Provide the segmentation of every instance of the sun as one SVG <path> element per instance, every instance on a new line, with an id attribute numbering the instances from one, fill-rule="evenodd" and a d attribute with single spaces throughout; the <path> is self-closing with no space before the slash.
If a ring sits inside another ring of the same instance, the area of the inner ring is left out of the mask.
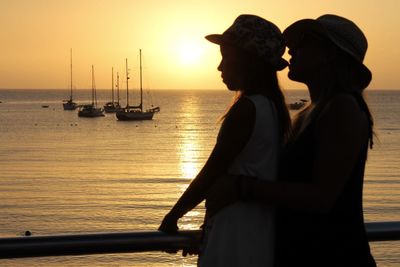
<path id="1" fill-rule="evenodd" d="M 200 60 L 203 53 L 203 47 L 195 42 L 193 41 L 186 41 L 181 43 L 178 51 L 181 63 L 182 64 L 186 66 L 198 64 Z"/>

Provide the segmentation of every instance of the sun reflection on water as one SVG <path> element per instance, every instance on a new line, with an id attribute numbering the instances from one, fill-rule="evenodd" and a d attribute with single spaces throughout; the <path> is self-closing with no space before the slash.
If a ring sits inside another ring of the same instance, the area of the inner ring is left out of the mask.
<path id="1" fill-rule="evenodd" d="M 179 161 L 181 173 L 181 177 L 191 179 L 195 177 L 199 171 L 202 163 L 199 162 L 201 147 L 202 146 L 201 141 L 199 130 L 198 120 L 200 113 L 198 103 L 198 99 L 194 97 L 187 99 L 182 107 L 182 112 L 179 123 L 181 131 L 181 137 L 179 146 L 178 150 L 179 150 L 180 159 Z"/>
<path id="2" fill-rule="evenodd" d="M 182 177 L 187 178 L 194 178 L 197 174 L 199 171 L 199 167 L 197 163 L 196 162 L 196 158 L 198 158 L 198 150 L 197 148 L 198 144 L 193 142 L 196 142 L 194 141 L 189 142 L 185 140 L 181 147 L 182 151 L 180 163 L 181 165 L 181 169 Z"/>

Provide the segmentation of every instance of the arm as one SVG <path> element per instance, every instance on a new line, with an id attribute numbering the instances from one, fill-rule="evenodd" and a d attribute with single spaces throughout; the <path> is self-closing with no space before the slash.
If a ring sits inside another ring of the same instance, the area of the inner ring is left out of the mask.
<path id="1" fill-rule="evenodd" d="M 255 109 L 254 105 L 250 100 L 243 97 L 234 105 L 225 119 L 221 128 L 218 140 L 210 156 L 202 169 L 165 218 L 159 229 L 168 232 L 177 229 L 176 225 L 176 221 L 189 211 L 198 205 L 201 201 L 205 199 L 205 194 L 215 181 L 215 179 L 225 173 L 228 168 L 237 155 L 243 148 L 246 144 L 253 130 L 255 118 Z"/>
<path id="2" fill-rule="evenodd" d="M 335 98 L 325 109 L 318 120 L 316 127 L 316 143 L 317 150 L 314 165 L 312 172 L 312 183 L 273 182 L 242 178 L 235 184 L 226 179 L 222 179 L 210 192 L 207 199 L 214 213 L 222 207 L 220 203 L 234 201 L 238 198 L 237 194 L 239 185 L 240 191 L 247 199 L 265 203 L 265 204 L 274 206 L 305 210 L 310 210 L 327 211 L 332 207 L 350 176 L 359 155 L 368 138 L 368 125 L 367 120 L 364 114 L 360 109 L 357 102 L 351 97 L 342 95 Z M 230 187 L 230 194 L 235 196 L 222 196 L 229 199 L 221 200 L 221 193 L 218 193 L 221 187 L 227 188 Z"/>

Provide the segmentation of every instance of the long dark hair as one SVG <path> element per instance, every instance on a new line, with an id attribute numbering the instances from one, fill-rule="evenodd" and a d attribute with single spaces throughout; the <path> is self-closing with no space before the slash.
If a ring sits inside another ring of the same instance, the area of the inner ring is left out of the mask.
<path id="1" fill-rule="evenodd" d="M 374 133 L 373 128 L 374 123 L 372 114 L 365 100 L 363 93 L 366 87 L 366 83 L 362 80 L 362 76 L 360 74 L 359 63 L 335 46 L 333 44 L 330 51 L 331 53 L 329 63 L 325 66 L 328 68 L 330 80 L 326 81 L 331 84 L 325 87 L 321 91 L 317 101 L 301 112 L 297 116 L 294 123 L 293 130 L 296 135 L 304 126 L 304 125 L 313 120 L 335 95 L 344 94 L 349 94 L 353 96 L 359 104 L 362 111 L 364 111 L 366 115 L 368 123 L 368 137 L 369 147 L 372 149 L 374 141 L 373 140 Z"/>
<path id="2" fill-rule="evenodd" d="M 245 80 L 246 87 L 237 92 L 233 101 L 232 102 L 232 106 L 242 97 L 247 95 L 258 94 L 263 95 L 272 101 L 276 109 L 279 128 L 279 137 L 282 145 L 286 143 L 291 137 L 291 119 L 286 104 L 284 95 L 280 87 L 277 75 L 277 71 L 269 64 L 263 60 L 251 55 L 247 55 L 245 73 L 246 81 Z M 229 112 L 230 108 L 223 117 L 224 118 Z"/>

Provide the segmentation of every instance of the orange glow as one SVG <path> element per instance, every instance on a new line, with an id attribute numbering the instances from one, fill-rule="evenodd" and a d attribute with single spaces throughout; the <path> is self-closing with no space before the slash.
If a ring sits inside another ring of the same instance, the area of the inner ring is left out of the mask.
<path id="1" fill-rule="evenodd" d="M 288 0 L 280 1 L 257 0 L 248 2 L 239 0 L 203 1 L 119 0 L 111 1 L 89 0 L 82 1 L 74 0 L 49 1 L 45 0 L 25 1 L 1 0 L 0 7 L 2 14 L 0 21 L 0 30 L 2 38 L 0 45 L 1 56 L 0 67 L 0 88 L 68 88 L 69 48 L 74 50 L 74 61 L 75 83 L 78 88 L 90 88 L 90 65 L 96 65 L 97 88 L 109 88 L 109 70 L 113 65 L 116 70 L 122 71 L 125 57 L 135 64 L 139 48 L 143 50 L 147 78 L 153 81 L 152 88 L 161 89 L 220 89 L 224 88 L 216 68 L 220 59 L 218 48 L 204 39 L 205 35 L 212 33 L 222 33 L 240 13 L 256 14 L 276 23 L 282 30 L 296 20 L 304 18 L 315 18 L 324 13 L 334 13 L 351 18 L 363 29 L 368 38 L 370 46 L 366 58 L 366 63 L 374 73 L 374 78 L 370 87 L 386 89 L 398 88 L 400 83 L 397 73 L 397 64 L 400 60 L 400 53 L 396 46 L 400 38 L 399 32 L 400 24 L 397 13 L 400 8 L 400 2 L 396 0 L 386 0 L 384 5 L 379 5 L 373 0 L 362 0 L 362 13 L 359 9 L 361 1 L 319 1 L 315 0 L 293 1 Z M 300 84 L 289 81 L 286 76 L 286 72 L 282 72 L 281 83 L 287 89 L 302 88 Z"/>
<path id="2" fill-rule="evenodd" d="M 201 46 L 195 43 L 190 41 L 187 41 L 182 43 L 180 49 L 179 47 L 179 51 L 181 62 L 182 64 L 186 66 L 191 65 L 198 63 L 200 58 L 204 52 Z"/>

